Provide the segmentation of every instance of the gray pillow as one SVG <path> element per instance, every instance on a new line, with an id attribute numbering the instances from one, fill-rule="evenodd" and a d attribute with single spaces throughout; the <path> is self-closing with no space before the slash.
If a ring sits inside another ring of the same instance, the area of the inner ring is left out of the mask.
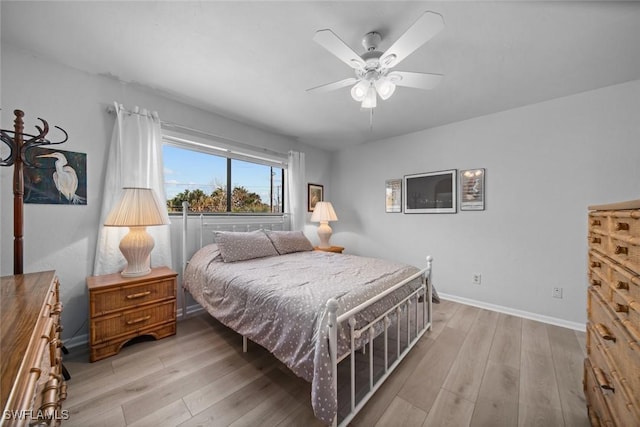
<path id="1" fill-rule="evenodd" d="M 265 231 L 265 232 L 273 244 L 278 253 L 282 255 L 295 252 L 308 251 L 312 251 L 313 247 L 311 243 L 301 231 Z"/>
<path id="2" fill-rule="evenodd" d="M 214 236 L 224 262 L 233 262 L 271 256 L 277 256 L 278 253 L 268 237 L 262 230 L 257 230 L 252 232 L 233 232 L 215 231 Z"/>

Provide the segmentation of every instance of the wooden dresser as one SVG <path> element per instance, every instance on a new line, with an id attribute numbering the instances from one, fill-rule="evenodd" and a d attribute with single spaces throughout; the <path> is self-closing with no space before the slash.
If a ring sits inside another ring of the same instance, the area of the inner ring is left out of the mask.
<path id="1" fill-rule="evenodd" d="M 590 206 L 588 231 L 589 245 L 589 285 L 588 293 L 587 358 L 584 364 L 584 389 L 592 425 L 621 426 L 640 426 L 640 200 L 607 205 Z"/>
<path id="2" fill-rule="evenodd" d="M 89 293 L 90 347 L 90 361 L 93 362 L 118 353 L 124 344 L 133 338 L 143 335 L 151 335 L 157 339 L 176 334 L 176 311 L 177 273 L 167 267 L 152 268 L 151 274 L 138 277 L 123 277 L 118 273 L 87 278 L 87 285 Z"/>
<path id="3" fill-rule="evenodd" d="M 34 424 L 46 426 L 55 426 L 68 417 L 68 412 L 60 407 L 66 396 L 66 386 L 62 373 L 62 350 L 60 318 L 62 307 L 59 298 L 59 283 L 54 271 L 0 277 L 0 317 L 0 359 L 1 363 L 0 386 L 1 405 L 4 411 L 0 420 L 0 426 L 25 426 Z"/>

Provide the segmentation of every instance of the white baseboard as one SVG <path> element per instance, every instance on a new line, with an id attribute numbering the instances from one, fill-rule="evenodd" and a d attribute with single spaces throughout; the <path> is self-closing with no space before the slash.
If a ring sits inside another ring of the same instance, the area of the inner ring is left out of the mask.
<path id="1" fill-rule="evenodd" d="M 552 317 L 515 309 L 503 306 L 487 303 L 453 295 L 445 294 L 438 292 L 439 297 L 442 299 L 489 310 L 532 320 L 563 327 L 583 332 L 586 331 L 586 324 L 573 322 L 562 319 Z"/>
<path id="2" fill-rule="evenodd" d="M 64 344 L 67 349 L 72 349 L 76 347 L 87 345 L 89 341 L 89 334 L 84 334 L 73 337 L 69 339 L 64 339 Z M 187 307 L 187 315 L 189 316 L 199 314 L 205 311 L 199 304 L 195 304 Z M 177 320 L 181 320 L 184 318 L 182 314 L 182 308 L 178 308 L 176 314 Z"/>

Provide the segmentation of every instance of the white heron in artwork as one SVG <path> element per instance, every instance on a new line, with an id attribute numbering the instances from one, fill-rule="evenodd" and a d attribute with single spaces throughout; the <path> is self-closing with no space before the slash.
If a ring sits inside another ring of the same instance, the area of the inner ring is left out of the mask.
<path id="1" fill-rule="evenodd" d="M 36 156 L 38 157 L 55 158 L 55 167 L 56 171 L 53 174 L 53 181 L 58 191 L 67 199 L 70 204 L 80 204 L 85 202 L 85 199 L 77 195 L 76 191 L 78 187 L 78 179 L 75 170 L 70 166 L 69 166 L 66 158 L 61 152 L 53 152 L 53 153 Z"/>

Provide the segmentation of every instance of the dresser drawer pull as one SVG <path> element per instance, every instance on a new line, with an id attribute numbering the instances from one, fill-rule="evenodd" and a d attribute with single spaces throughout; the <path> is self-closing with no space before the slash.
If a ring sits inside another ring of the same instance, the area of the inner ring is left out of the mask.
<path id="1" fill-rule="evenodd" d="M 591 263 L 591 267 L 594 268 L 601 268 L 601 263 L 598 261 L 592 261 Z"/>
<path id="2" fill-rule="evenodd" d="M 621 254 L 628 255 L 628 248 L 623 246 L 616 246 L 615 250 L 615 254 Z"/>
<path id="3" fill-rule="evenodd" d="M 600 244 L 601 242 L 601 238 L 599 237 L 594 237 L 591 239 L 591 243 L 596 244 Z"/>
<path id="4" fill-rule="evenodd" d="M 55 315 L 60 315 L 62 311 L 62 304 L 59 302 L 53 306 L 53 309 L 52 314 Z"/>
<path id="5" fill-rule="evenodd" d="M 618 281 L 617 281 L 616 285 L 616 289 L 623 290 L 629 290 L 629 286 L 628 282 Z"/>
<path id="6" fill-rule="evenodd" d="M 601 221 L 597 219 L 594 219 L 591 223 L 592 226 L 601 226 Z"/>
<path id="7" fill-rule="evenodd" d="M 144 292 L 137 293 L 135 294 L 131 294 L 126 296 L 127 299 L 135 299 L 144 297 L 152 293 L 150 292 L 152 291 L 146 291 Z"/>
<path id="8" fill-rule="evenodd" d="M 596 324 L 595 328 L 600 336 L 605 340 L 616 342 L 616 339 L 603 324 Z"/>
<path id="9" fill-rule="evenodd" d="M 597 381 L 600 388 L 607 390 L 609 390 L 615 392 L 615 390 L 613 386 L 609 384 L 608 379 L 607 381 L 606 377 L 600 368 L 594 368 L 594 373 Z"/>
<path id="10" fill-rule="evenodd" d="M 617 222 L 615 228 L 618 231 L 628 231 L 629 229 L 629 224 L 627 223 L 621 222 Z"/>
<path id="11" fill-rule="evenodd" d="M 615 303 L 615 305 L 614 310 L 619 313 L 628 313 L 629 311 L 629 307 L 630 306 L 617 303 Z"/>
<path id="12" fill-rule="evenodd" d="M 601 281 L 596 279 L 592 279 L 591 282 L 592 286 L 601 286 Z"/>
<path id="13" fill-rule="evenodd" d="M 126 322 L 127 325 L 131 325 L 143 322 L 150 319 L 152 317 L 149 315 L 144 317 L 143 317 L 132 320 Z"/>

